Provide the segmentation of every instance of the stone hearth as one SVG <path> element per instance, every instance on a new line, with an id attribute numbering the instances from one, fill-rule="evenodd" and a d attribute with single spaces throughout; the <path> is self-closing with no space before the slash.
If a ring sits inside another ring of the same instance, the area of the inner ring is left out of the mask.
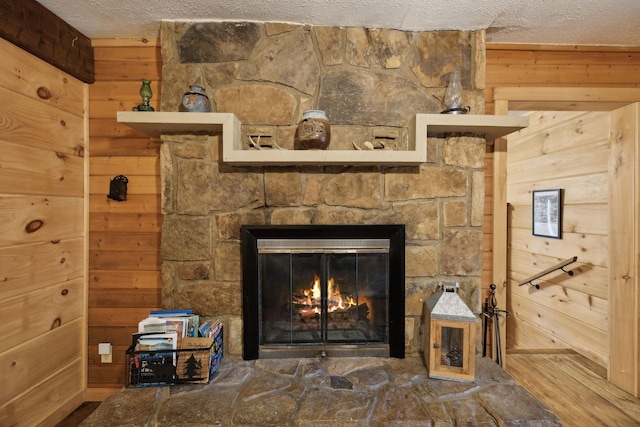
<path id="1" fill-rule="evenodd" d="M 476 364 L 476 380 L 468 383 L 429 379 L 425 368 L 418 358 L 397 359 L 363 358 L 290 359 L 246 361 L 226 358 L 209 385 L 127 389 L 110 397 L 83 423 L 81 427 L 182 426 L 208 427 L 213 426 L 362 426 L 561 426 L 558 418 L 489 358 L 478 358 Z"/>

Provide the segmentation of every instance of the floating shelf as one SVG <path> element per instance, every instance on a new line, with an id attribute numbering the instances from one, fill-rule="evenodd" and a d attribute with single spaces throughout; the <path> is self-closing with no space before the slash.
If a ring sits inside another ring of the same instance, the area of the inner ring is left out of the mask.
<path id="1" fill-rule="evenodd" d="M 157 139 L 164 134 L 184 134 L 208 132 L 214 134 L 222 133 L 223 147 L 223 162 L 233 165 L 257 165 L 262 166 L 277 165 L 281 166 L 290 165 L 418 165 L 427 161 L 427 136 L 439 136 L 449 133 L 470 133 L 482 136 L 487 140 L 493 140 L 504 136 L 528 126 L 528 118 L 523 116 L 463 115 L 427 114 L 416 114 L 409 126 L 409 141 L 410 149 L 405 151 L 387 150 L 245 150 L 241 140 L 241 123 L 233 113 L 153 112 L 126 112 L 122 111 L 117 113 L 117 121 Z"/>
<path id="2" fill-rule="evenodd" d="M 460 114 L 416 114 L 416 129 L 426 128 L 426 133 L 430 136 L 434 134 L 459 133 L 472 133 L 484 136 L 485 140 L 490 141 L 503 137 L 509 134 L 520 130 L 528 126 L 528 117 L 517 115 L 512 116 L 500 115 L 482 115 Z"/>

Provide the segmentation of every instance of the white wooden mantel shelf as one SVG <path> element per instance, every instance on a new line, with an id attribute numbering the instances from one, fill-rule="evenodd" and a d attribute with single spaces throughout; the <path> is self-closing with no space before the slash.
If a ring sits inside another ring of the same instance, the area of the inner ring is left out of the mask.
<path id="1" fill-rule="evenodd" d="M 233 165 L 264 165 L 298 165 L 302 164 L 317 165 L 417 165 L 427 161 L 427 152 L 426 145 L 427 135 L 440 135 L 448 133 L 471 133 L 483 136 L 488 142 L 497 139 L 528 126 L 528 118 L 523 116 L 469 115 L 417 114 L 411 121 L 409 128 L 411 150 L 404 151 L 382 150 L 244 150 L 241 138 L 241 123 L 233 113 L 153 112 L 128 112 L 122 111 L 117 113 L 117 121 L 157 139 L 164 134 L 177 134 L 204 133 L 222 134 L 223 152 L 223 162 Z"/>

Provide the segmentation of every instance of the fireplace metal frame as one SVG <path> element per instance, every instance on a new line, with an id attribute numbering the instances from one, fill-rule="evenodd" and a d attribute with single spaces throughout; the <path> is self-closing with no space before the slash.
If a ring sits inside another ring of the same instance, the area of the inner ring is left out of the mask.
<path id="1" fill-rule="evenodd" d="M 362 355 L 362 351 L 370 350 L 367 355 L 388 355 L 392 357 L 405 358 L 405 225 L 246 225 L 241 227 L 243 284 L 243 359 L 248 360 L 258 359 L 260 355 L 258 281 L 258 239 L 390 239 L 389 256 L 389 335 L 388 352 L 380 346 L 322 345 L 301 345 L 294 349 L 289 346 L 281 346 L 282 356 L 303 354 L 307 355 L 324 354 L 335 356 L 351 356 Z M 276 350 L 269 348 L 264 350 L 262 356 L 270 357 Z"/>

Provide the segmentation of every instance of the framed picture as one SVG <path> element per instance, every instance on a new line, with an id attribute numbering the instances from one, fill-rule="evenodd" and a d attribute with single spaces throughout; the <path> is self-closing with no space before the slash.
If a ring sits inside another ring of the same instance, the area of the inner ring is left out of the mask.
<path id="1" fill-rule="evenodd" d="M 561 239 L 562 227 L 562 189 L 552 189 L 548 190 L 533 191 L 532 204 L 532 235 L 538 236 Z"/>

